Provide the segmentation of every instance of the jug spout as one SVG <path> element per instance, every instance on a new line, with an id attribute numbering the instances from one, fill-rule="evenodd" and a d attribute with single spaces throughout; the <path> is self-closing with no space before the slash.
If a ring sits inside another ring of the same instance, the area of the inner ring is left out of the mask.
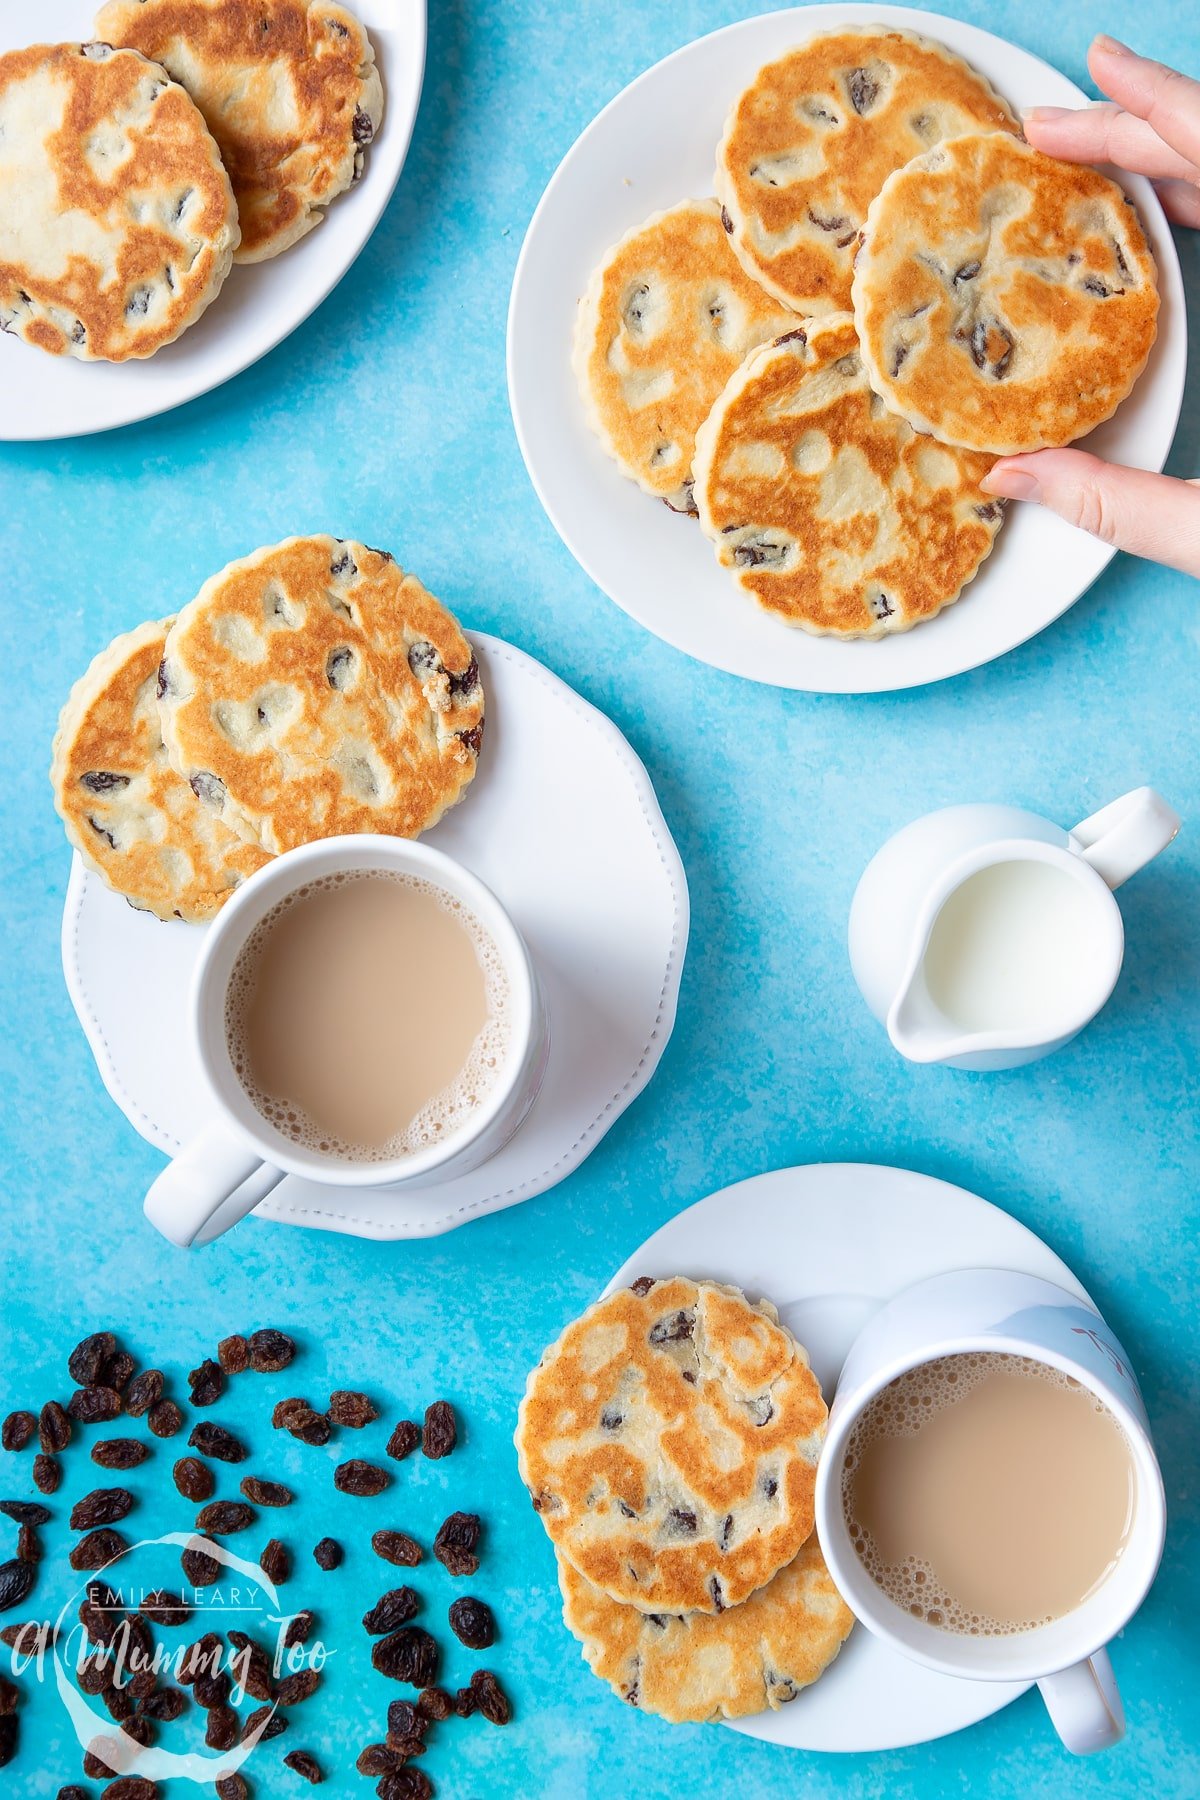
<path id="1" fill-rule="evenodd" d="M 886 1020 L 886 1028 L 894 1048 L 909 1061 L 922 1064 L 940 1063 L 973 1048 L 971 1037 L 953 1025 L 929 995 L 924 976 L 923 960 L 918 959 L 908 981 L 893 1001 Z"/>

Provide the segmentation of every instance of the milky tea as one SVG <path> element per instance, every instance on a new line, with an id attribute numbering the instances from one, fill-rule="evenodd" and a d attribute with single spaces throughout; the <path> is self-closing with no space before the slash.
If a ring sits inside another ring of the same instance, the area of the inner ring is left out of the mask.
<path id="1" fill-rule="evenodd" d="M 853 1429 L 844 1463 L 842 1496 L 848 1530 L 860 1560 L 879 1588 L 904 1611 L 946 1631 L 975 1636 L 1001 1636 L 1036 1628 L 1071 1613 L 1100 1585 L 1120 1557 L 1133 1525 L 1136 1473 L 1127 1440 L 1113 1415 L 1088 1389 L 1053 1368 L 1022 1356 L 980 1352 L 944 1357 L 906 1373 L 876 1396 Z"/>
<path id="2" fill-rule="evenodd" d="M 457 898 L 416 877 L 392 871 L 337 873 L 302 886 L 275 906 L 255 928 L 238 958 L 227 994 L 225 1024 L 232 1065 L 254 1105 L 271 1124 L 305 1150 L 351 1161 L 391 1161 L 436 1144 L 464 1125 L 495 1085 L 506 1058 L 510 1038 L 509 985 L 499 951 L 478 920 Z"/>

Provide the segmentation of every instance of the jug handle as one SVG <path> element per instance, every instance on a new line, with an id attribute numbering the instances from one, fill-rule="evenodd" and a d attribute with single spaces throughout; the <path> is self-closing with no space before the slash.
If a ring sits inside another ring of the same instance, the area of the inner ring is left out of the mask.
<path id="1" fill-rule="evenodd" d="M 1117 799 L 1077 825 L 1071 833 L 1083 856 L 1112 890 L 1116 889 L 1168 845 L 1180 829 L 1180 818 L 1156 791 L 1144 785 Z"/>

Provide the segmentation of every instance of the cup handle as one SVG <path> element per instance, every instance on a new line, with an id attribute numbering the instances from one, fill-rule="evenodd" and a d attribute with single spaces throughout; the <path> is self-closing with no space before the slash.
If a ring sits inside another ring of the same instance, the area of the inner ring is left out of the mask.
<path id="1" fill-rule="evenodd" d="M 186 1249 L 208 1243 L 237 1223 L 283 1179 L 283 1171 L 261 1161 L 245 1144 L 222 1124 L 213 1123 L 195 1139 L 156 1177 L 143 1202 L 146 1217 L 171 1242 Z"/>
<path id="2" fill-rule="evenodd" d="M 1067 1750 L 1078 1755 L 1092 1754 L 1118 1742 L 1125 1736 L 1125 1714 L 1107 1650 L 1101 1648 L 1090 1658 L 1040 1680 L 1038 1685 L 1056 1731 Z"/>
<path id="3" fill-rule="evenodd" d="M 1082 848 L 1083 856 L 1112 890 L 1121 885 L 1169 844 L 1180 829 L 1180 818 L 1154 789 L 1143 786 L 1114 801 L 1076 826 L 1070 835 Z"/>

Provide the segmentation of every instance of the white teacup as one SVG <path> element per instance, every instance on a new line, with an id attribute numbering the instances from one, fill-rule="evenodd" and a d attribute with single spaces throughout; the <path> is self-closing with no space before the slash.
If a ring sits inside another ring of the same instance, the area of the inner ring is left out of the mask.
<path id="1" fill-rule="evenodd" d="M 1124 1714 L 1105 1646 L 1135 1614 L 1156 1575 L 1166 1531 L 1163 1486 L 1141 1397 L 1124 1351 L 1100 1316 L 1052 1282 L 1005 1271 L 973 1270 L 939 1276 L 906 1289 L 873 1317 L 851 1348 L 838 1382 L 816 1484 L 816 1525 L 822 1550 L 836 1585 L 860 1622 L 898 1652 L 946 1675 L 999 1682 L 1037 1681 L 1059 1737 L 1070 1751 L 1082 1754 L 1105 1748 L 1124 1735 Z M 1050 1365 L 1084 1385 L 1109 1409 L 1127 1438 L 1135 1476 L 1135 1508 L 1130 1537 L 1110 1573 L 1077 1608 L 1046 1625 L 1005 1636 L 962 1636 L 914 1617 L 893 1602 L 873 1580 L 852 1544 L 844 1512 L 843 1475 L 847 1447 L 856 1423 L 875 1396 L 903 1373 L 941 1357 L 980 1351 L 1013 1354 Z"/>
<path id="2" fill-rule="evenodd" d="M 407 840 L 377 834 L 323 839 L 284 854 L 260 869 L 227 903 L 210 928 L 194 977 L 191 1008 L 193 1037 L 218 1117 L 156 1178 L 145 1199 L 145 1215 L 171 1241 L 184 1247 L 207 1243 L 237 1223 L 288 1174 L 337 1187 L 395 1187 L 446 1180 L 480 1166 L 509 1141 L 532 1106 L 544 1076 L 549 1042 L 548 1022 L 536 972 L 523 939 L 499 900 L 483 883 L 444 853 Z M 508 1050 L 493 1086 L 465 1122 L 438 1142 L 389 1162 L 344 1160 L 309 1150 L 277 1129 L 255 1106 L 233 1068 L 226 1030 L 226 997 L 233 971 L 248 938 L 264 917 L 296 888 L 334 873 L 395 872 L 417 877 L 459 900 L 477 919 L 499 951 L 508 980 Z"/>

